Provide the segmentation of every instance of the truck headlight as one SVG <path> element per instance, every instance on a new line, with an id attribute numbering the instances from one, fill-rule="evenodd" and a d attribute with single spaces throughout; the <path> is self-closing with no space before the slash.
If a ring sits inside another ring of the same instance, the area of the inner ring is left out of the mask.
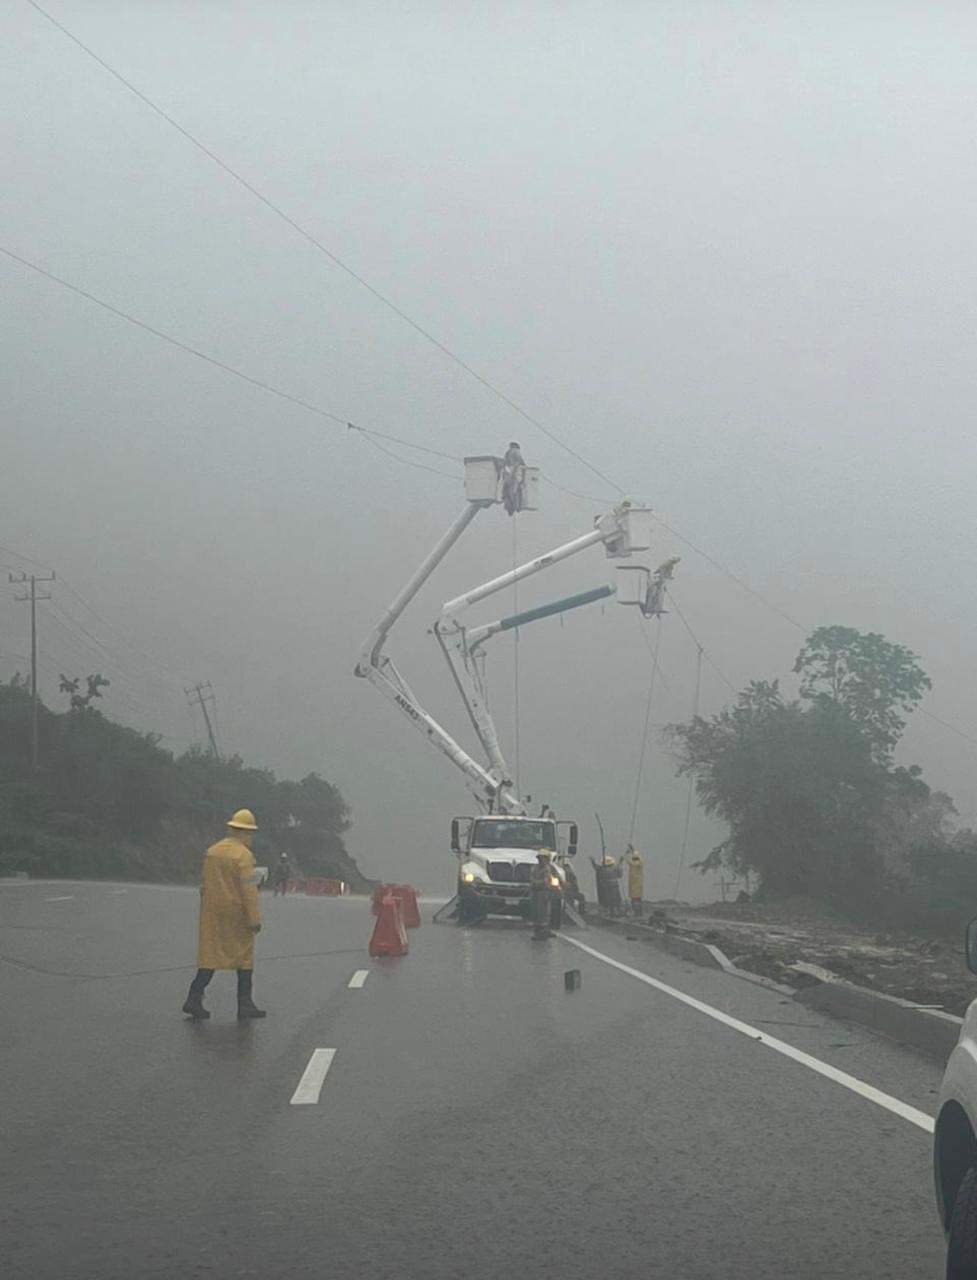
<path id="1" fill-rule="evenodd" d="M 463 882 L 467 884 L 471 884 L 475 882 L 476 876 L 471 872 L 467 872 L 462 875 Z"/>

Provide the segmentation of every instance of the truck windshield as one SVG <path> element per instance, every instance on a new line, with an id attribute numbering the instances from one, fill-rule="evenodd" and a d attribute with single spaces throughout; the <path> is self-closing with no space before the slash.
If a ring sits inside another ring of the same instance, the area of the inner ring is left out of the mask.
<path id="1" fill-rule="evenodd" d="M 554 823 L 544 821 L 515 821 L 494 819 L 476 821 L 472 841 L 472 847 L 491 848 L 498 848 L 502 847 L 523 849 L 556 848 Z"/>

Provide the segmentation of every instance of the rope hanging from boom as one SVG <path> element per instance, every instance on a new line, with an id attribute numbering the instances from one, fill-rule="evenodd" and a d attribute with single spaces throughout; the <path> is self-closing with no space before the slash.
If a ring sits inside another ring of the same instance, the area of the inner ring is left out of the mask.
<path id="1" fill-rule="evenodd" d="M 520 668 L 519 664 L 520 652 L 519 648 L 520 638 L 518 622 L 513 629 L 514 645 L 514 754 L 516 794 L 521 802 L 522 797 L 521 780 L 520 729 Z M 512 554 L 514 575 L 518 564 L 517 519 L 514 512 L 512 518 Z M 519 614 L 518 580 L 513 580 L 513 609 L 515 616 Z"/>
<path id="2" fill-rule="evenodd" d="M 673 897 L 677 900 L 681 876 L 684 868 L 688 842 L 694 785 L 693 776 L 690 772 L 689 777 L 682 844 Z M 692 717 L 693 721 L 698 717 L 700 696 L 703 652 L 702 646 L 697 644 L 697 663 L 695 688 Z"/>
<path id="3" fill-rule="evenodd" d="M 629 843 L 634 844 L 646 752 L 649 733 L 651 710 L 658 672 L 658 661 L 661 639 L 661 614 L 656 617 L 657 627 L 652 669 L 646 705 L 642 739 L 636 778 L 629 837 Z"/>

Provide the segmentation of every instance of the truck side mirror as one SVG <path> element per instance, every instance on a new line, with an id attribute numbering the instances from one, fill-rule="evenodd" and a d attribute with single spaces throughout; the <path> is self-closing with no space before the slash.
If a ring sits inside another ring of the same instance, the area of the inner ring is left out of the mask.
<path id="1" fill-rule="evenodd" d="M 569 832 L 568 851 L 568 856 L 572 857 L 576 856 L 578 844 L 578 829 L 577 824 L 571 824 Z"/>
<path id="2" fill-rule="evenodd" d="M 451 827 L 451 850 L 456 853 L 460 851 L 459 822 L 457 818 L 452 820 Z"/>
<path id="3" fill-rule="evenodd" d="M 965 943 L 965 954 L 967 967 L 973 973 L 977 974 L 977 918 L 970 920 L 966 928 Z"/>

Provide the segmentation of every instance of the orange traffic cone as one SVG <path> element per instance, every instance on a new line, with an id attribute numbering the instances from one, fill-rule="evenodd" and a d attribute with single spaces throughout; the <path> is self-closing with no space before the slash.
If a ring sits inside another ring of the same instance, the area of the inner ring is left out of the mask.
<path id="1" fill-rule="evenodd" d="M 391 886 L 391 893 L 401 901 L 404 923 L 407 928 L 415 928 L 420 926 L 421 920 L 417 899 L 417 891 L 410 885 Z"/>
<path id="2" fill-rule="evenodd" d="M 369 954 L 374 957 L 383 956 L 402 956 L 408 953 L 408 942 L 399 900 L 388 894 L 380 900 L 377 918 L 369 946 Z"/>
<path id="3" fill-rule="evenodd" d="M 372 898 L 371 911 L 374 916 L 378 915 L 381 901 L 389 892 L 391 886 L 382 882 L 374 887 Z"/>

